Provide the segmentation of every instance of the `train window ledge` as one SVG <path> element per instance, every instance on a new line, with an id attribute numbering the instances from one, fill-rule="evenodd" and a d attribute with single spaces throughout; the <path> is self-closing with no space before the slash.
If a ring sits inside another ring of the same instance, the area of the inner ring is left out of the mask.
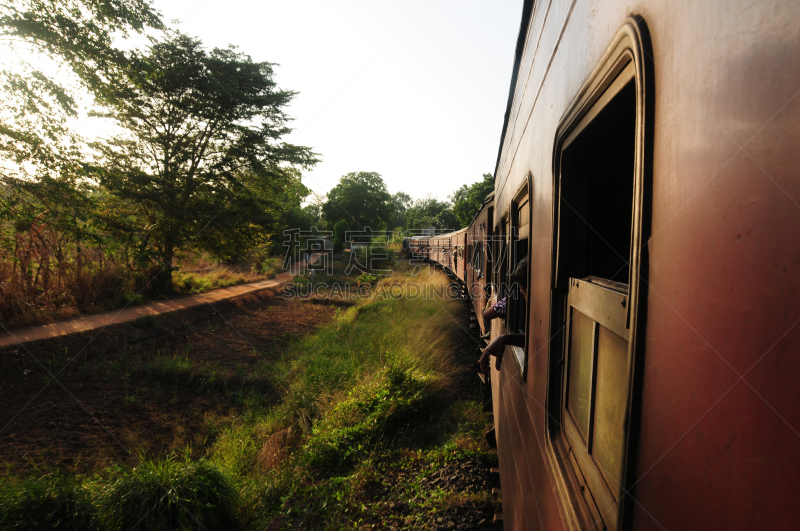
<path id="1" fill-rule="evenodd" d="M 550 340 L 548 357 L 545 453 L 556 489 L 560 511 L 567 529 L 630 529 L 630 499 L 624 494 L 635 476 L 633 455 L 629 461 L 628 447 L 635 442 L 641 417 L 638 402 L 641 392 L 641 360 L 644 352 L 643 329 L 637 329 L 646 304 L 639 290 L 640 280 L 647 272 L 639 266 L 645 254 L 640 242 L 646 241 L 649 213 L 645 190 L 649 181 L 650 133 L 653 104 L 652 55 L 647 29 L 641 17 L 631 17 L 625 22 L 563 116 L 557 130 L 554 153 L 554 182 Z"/>

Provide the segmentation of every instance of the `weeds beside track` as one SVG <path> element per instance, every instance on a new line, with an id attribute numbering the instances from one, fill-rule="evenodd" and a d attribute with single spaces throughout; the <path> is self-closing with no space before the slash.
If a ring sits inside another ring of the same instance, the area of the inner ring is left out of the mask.
<path id="1" fill-rule="evenodd" d="M 202 516 L 210 523 L 233 511 L 237 527 L 263 529 L 270 524 L 277 528 L 331 529 L 364 527 L 418 529 L 435 527 L 437 516 L 449 510 L 472 510 L 477 515 L 492 515 L 493 505 L 485 479 L 476 479 L 455 492 L 452 479 L 437 485 L 436 473 L 470 463 L 484 471 L 492 458 L 481 437 L 485 424 L 476 392 L 470 390 L 473 345 L 457 320 L 465 316 L 463 306 L 447 299 L 368 298 L 347 309 L 333 306 L 331 323 L 289 342 L 272 361 L 241 371 L 241 381 L 264 382 L 260 390 L 240 391 L 236 413 L 212 419 L 211 437 L 205 446 L 172 451 L 168 458 L 145 455 L 130 468 L 111 467 L 79 475 L 48 474 L 38 480 L 73 486 L 57 492 L 91 493 L 89 506 L 75 503 L 76 517 L 89 513 L 98 527 L 113 527 L 125 520 L 125 529 L 137 523 L 126 517 L 119 482 L 148 467 L 155 470 L 179 466 L 200 485 L 213 484 L 225 499 L 204 503 L 219 506 L 222 513 Z M 152 380 L 163 382 L 180 373 L 203 375 L 208 394 L 236 394 L 231 385 L 206 383 L 216 373 L 217 381 L 224 381 L 229 371 L 193 366 L 190 355 L 152 365 Z M 159 495 L 141 504 L 163 508 L 165 523 L 195 502 L 191 489 L 176 497 L 182 503 L 156 505 L 155 498 L 164 499 L 164 492 L 176 492 L 174 474 L 152 475 L 163 483 Z M 12 473 L 4 484 L 1 512 L 12 515 L 28 499 L 29 485 Z M 386 281 L 402 285 L 414 282 L 425 290 L 447 282 L 445 276 L 426 271 L 415 277 L 401 264 Z M 187 523 L 163 528 L 204 528 L 185 519 Z"/>

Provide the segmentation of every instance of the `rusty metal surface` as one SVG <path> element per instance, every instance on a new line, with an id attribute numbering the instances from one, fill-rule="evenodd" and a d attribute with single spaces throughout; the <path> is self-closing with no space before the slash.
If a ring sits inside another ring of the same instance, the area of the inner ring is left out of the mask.
<path id="1" fill-rule="evenodd" d="M 795 386 L 800 377 L 800 275 L 800 179 L 796 178 L 800 162 L 800 95 L 800 2 L 793 0 L 688 2 L 542 1 L 535 4 L 524 45 L 495 177 L 495 209 L 500 216 L 510 204 L 511 196 L 529 172 L 533 175 L 530 266 L 531 270 L 528 380 L 522 381 L 511 362 L 493 373 L 499 453 L 502 472 L 504 523 L 507 529 L 563 529 L 572 524 L 557 501 L 545 437 L 550 300 L 553 187 L 553 144 L 559 120 L 630 12 L 643 16 L 652 37 L 656 87 L 652 192 L 652 237 L 648 243 L 647 330 L 636 463 L 635 508 L 625 526 L 635 529 L 800 529 L 800 512 L 793 507 L 800 480 L 800 407 Z"/>

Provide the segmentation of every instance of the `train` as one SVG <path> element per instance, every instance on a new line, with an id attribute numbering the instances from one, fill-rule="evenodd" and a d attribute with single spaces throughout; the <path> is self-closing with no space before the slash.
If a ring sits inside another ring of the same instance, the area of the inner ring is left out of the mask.
<path id="1" fill-rule="evenodd" d="M 493 190 L 467 228 L 441 235 L 411 237 L 409 255 L 441 266 L 468 293 L 486 343 L 511 332 L 524 334 L 524 347 L 506 346 L 501 366 L 491 362 L 489 378 L 501 482 L 502 518 L 505 529 L 559 530 L 592 529 L 800 529 L 800 514 L 795 505 L 800 488 L 800 274 L 800 3 L 795 0 L 727 1 L 524 0 Z M 522 259 L 527 258 L 527 299 L 520 297 L 507 280 Z M 508 310 L 504 318 L 483 321 L 483 309 L 504 297 Z"/>

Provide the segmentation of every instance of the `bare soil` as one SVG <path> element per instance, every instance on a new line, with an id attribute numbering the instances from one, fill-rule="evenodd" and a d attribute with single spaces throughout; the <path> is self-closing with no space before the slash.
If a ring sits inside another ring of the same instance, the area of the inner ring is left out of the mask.
<path id="1" fill-rule="evenodd" d="M 331 321 L 337 306 L 313 301 L 287 300 L 268 288 L 239 297 L 87 332 L 0 348 L 0 464 L 4 467 L 0 474 L 16 474 L 51 468 L 86 473 L 117 464 L 135 464 L 141 455 L 150 457 L 189 447 L 193 456 L 202 455 L 213 442 L 214 427 L 241 412 L 243 402 L 256 396 L 268 403 L 273 400 L 270 367 L 297 337 Z"/>

